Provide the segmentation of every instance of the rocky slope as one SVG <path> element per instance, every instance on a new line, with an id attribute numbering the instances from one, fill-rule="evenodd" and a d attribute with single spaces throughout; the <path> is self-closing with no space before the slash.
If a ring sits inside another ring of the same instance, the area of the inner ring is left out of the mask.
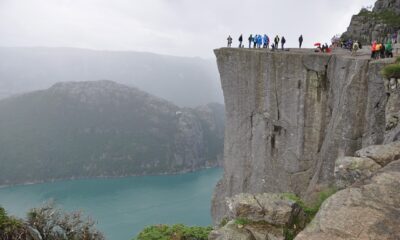
<path id="1" fill-rule="evenodd" d="M 46 90 L 33 92 L 0 101 L 0 185 L 4 185 L 60 179 L 87 177 L 175 173 L 194 170 L 218 165 L 223 146 L 224 111 L 222 105 L 212 104 L 195 109 L 180 108 L 168 102 L 136 89 L 109 81 L 96 81 L 92 82 L 75 82 L 59 83 Z"/>
<path id="2" fill-rule="evenodd" d="M 314 220 L 308 225 L 306 229 L 297 236 L 296 240 L 326 240 L 335 239 L 339 240 L 356 239 L 377 239 L 381 240 L 386 239 L 400 239 L 400 191 L 399 187 L 400 183 L 400 142 L 396 142 L 386 145 L 378 146 L 374 145 L 361 150 L 355 154 L 361 158 L 352 158 L 348 165 L 343 164 L 343 159 L 338 159 L 337 163 L 336 174 L 336 178 L 339 183 L 338 187 L 342 186 L 344 181 L 347 188 L 335 194 L 324 203 Z"/>
<path id="3" fill-rule="evenodd" d="M 385 92 L 385 81 L 380 75 L 381 68 L 391 61 L 371 61 L 366 57 L 353 57 L 343 54 L 322 55 L 304 51 L 276 52 L 256 51 L 241 49 L 220 49 L 215 51 L 217 58 L 224 93 L 226 110 L 226 127 L 224 153 L 224 176 L 216 188 L 213 201 L 212 212 L 215 222 L 219 222 L 228 212 L 224 199 L 241 193 L 292 192 L 302 196 L 308 196 L 316 190 L 331 185 L 334 181 L 334 172 L 335 162 L 338 157 L 353 156 L 356 151 L 366 146 L 391 142 L 399 138 L 400 132 L 398 121 L 400 114 L 397 83 Z"/>
<path id="4" fill-rule="evenodd" d="M 370 44 L 374 40 L 384 40 L 387 36 L 388 33 L 392 34 L 400 29 L 400 0 L 378 0 L 375 4 L 374 8 L 370 11 L 366 9 L 361 10 L 359 14 L 353 16 L 350 24 L 347 30 L 342 37 L 346 39 L 348 38 L 358 40 L 365 44 Z"/>

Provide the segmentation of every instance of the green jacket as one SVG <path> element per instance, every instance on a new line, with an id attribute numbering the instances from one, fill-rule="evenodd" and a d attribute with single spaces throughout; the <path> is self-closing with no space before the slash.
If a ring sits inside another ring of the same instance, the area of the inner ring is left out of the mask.
<path id="1" fill-rule="evenodd" d="M 385 46 L 386 51 L 391 52 L 393 48 L 392 49 L 392 45 L 391 41 L 388 41 L 386 45 Z"/>

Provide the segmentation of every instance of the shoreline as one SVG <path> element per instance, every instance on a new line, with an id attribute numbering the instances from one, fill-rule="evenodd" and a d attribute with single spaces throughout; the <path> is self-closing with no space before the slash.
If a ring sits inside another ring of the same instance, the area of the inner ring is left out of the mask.
<path id="1" fill-rule="evenodd" d="M 184 170 L 176 172 L 170 172 L 155 174 L 135 174 L 131 175 L 111 176 L 101 176 L 79 177 L 61 178 L 45 180 L 29 182 L 13 184 L 4 185 L 0 185 L 0 189 L 2 189 L 14 187 L 20 187 L 24 186 L 37 185 L 49 183 L 53 183 L 67 181 L 83 180 L 96 179 L 117 179 L 133 177 L 158 176 L 173 176 L 193 173 L 211 169 L 223 169 L 223 167 L 216 164 L 215 166 L 211 166 L 203 167 L 193 170 Z"/>

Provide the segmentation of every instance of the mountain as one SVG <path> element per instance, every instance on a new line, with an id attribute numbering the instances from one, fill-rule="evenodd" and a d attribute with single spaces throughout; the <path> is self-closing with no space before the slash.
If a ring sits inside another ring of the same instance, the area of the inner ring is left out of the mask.
<path id="1" fill-rule="evenodd" d="M 358 14 L 353 16 L 350 24 L 346 32 L 342 36 L 342 38 L 359 40 L 364 44 L 371 44 L 372 41 L 376 40 L 380 41 L 385 40 L 388 36 L 388 34 L 392 34 L 397 32 L 400 28 L 400 0 L 377 0 L 372 11 L 364 8 Z"/>
<path id="2" fill-rule="evenodd" d="M 171 103 L 134 88 L 109 81 L 89 81 L 87 82 L 72 82 L 58 83 L 48 89 L 28 93 L 1 100 L 0 105 L 0 185 L 86 177 L 140 175 L 184 172 L 217 165 L 223 148 L 224 108 L 219 104 L 211 104 L 194 109 L 178 107 Z"/>
<path id="3" fill-rule="evenodd" d="M 71 48 L 38 48 L 0 48 L 0 98 L 24 92 L 48 88 L 57 82 L 86 81 L 109 79 L 130 86 L 137 87 L 153 95 L 169 100 L 179 106 L 192 107 L 214 102 L 223 103 L 223 98 L 216 65 L 214 60 L 206 60 L 198 58 L 176 57 L 149 53 L 133 52 L 99 51 Z"/>

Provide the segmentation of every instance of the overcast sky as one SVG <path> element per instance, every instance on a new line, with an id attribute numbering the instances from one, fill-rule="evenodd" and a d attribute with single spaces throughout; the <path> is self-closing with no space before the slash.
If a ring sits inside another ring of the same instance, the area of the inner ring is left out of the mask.
<path id="1" fill-rule="evenodd" d="M 374 5 L 375 0 L 267 0 L 0 0 L 0 46 L 38 46 L 61 47 L 75 47 L 106 50 L 127 50 L 151 52 L 181 56 L 198 56 L 208 58 L 213 56 L 212 49 L 220 47 L 225 45 L 228 34 L 232 34 L 235 46 L 239 34 L 243 32 L 246 40 L 250 33 L 266 33 L 271 36 L 284 35 L 288 41 L 288 45 L 297 45 L 298 36 L 303 33 L 305 40 L 305 45 L 311 47 L 314 42 L 328 42 L 333 35 L 345 31 L 353 14 L 358 12 L 362 6 Z"/>

